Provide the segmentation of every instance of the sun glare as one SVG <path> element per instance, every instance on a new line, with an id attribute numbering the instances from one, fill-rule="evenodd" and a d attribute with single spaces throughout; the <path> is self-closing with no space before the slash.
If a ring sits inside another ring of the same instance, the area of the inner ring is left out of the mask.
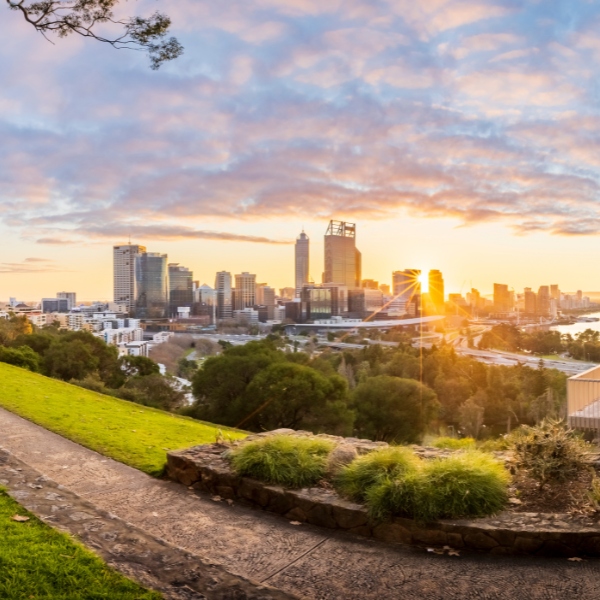
<path id="1" fill-rule="evenodd" d="M 428 292 L 428 279 L 427 274 L 423 273 L 418 276 L 418 280 L 421 285 L 421 291 L 424 293 Z"/>

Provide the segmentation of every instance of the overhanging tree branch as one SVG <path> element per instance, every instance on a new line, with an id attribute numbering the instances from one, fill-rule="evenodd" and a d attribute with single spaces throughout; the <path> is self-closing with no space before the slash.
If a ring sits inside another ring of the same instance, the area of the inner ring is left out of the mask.
<path id="1" fill-rule="evenodd" d="M 172 21 L 167 15 L 157 12 L 147 18 L 139 17 L 118 20 L 114 18 L 113 8 L 123 0 L 43 0 L 35 2 L 24 0 L 5 0 L 11 10 L 20 12 L 25 20 L 46 37 L 46 34 L 55 34 L 62 38 L 75 34 L 109 44 L 118 49 L 127 49 L 146 50 L 150 59 L 152 69 L 158 69 L 164 62 L 175 59 L 183 53 L 183 48 L 175 37 L 166 37 Z M 114 37 L 106 37 L 99 34 L 95 28 L 104 22 L 120 28 L 121 34 Z"/>

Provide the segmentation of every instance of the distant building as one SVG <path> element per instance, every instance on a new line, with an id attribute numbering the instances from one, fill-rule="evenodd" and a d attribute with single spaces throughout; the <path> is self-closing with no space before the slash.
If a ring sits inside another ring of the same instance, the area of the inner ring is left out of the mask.
<path id="1" fill-rule="evenodd" d="M 217 291 L 206 284 L 202 284 L 194 292 L 193 316 L 209 316 L 209 324 L 213 325 L 216 323 L 217 313 Z"/>
<path id="2" fill-rule="evenodd" d="M 524 312 L 528 315 L 532 316 L 537 314 L 537 297 L 536 293 L 531 290 L 531 288 L 525 288 L 523 296 L 524 296 Z"/>
<path id="3" fill-rule="evenodd" d="M 167 259 L 167 255 L 153 252 L 144 252 L 135 257 L 135 316 L 139 318 L 148 319 L 163 318 L 167 316 L 169 304 L 169 283 Z"/>
<path id="4" fill-rule="evenodd" d="M 135 263 L 136 257 L 146 252 L 146 246 L 128 244 L 124 245 L 113 246 L 113 299 L 115 303 L 127 305 L 127 312 L 131 312 L 134 310 L 136 301 L 135 282 Z"/>
<path id="5" fill-rule="evenodd" d="M 295 297 L 300 297 L 300 293 L 303 285 L 309 282 L 309 239 L 303 230 L 296 240 L 295 247 Z"/>
<path id="6" fill-rule="evenodd" d="M 279 293 L 279 297 L 282 299 L 292 300 L 295 296 L 295 288 L 289 287 L 283 287 L 285 288 L 280 288 Z"/>
<path id="7" fill-rule="evenodd" d="M 362 273 L 361 263 L 362 259 L 361 254 L 356 247 L 356 224 L 331 220 L 324 238 L 324 248 L 325 252 L 324 263 L 323 283 L 334 283 L 342 285 L 350 289 L 361 287 Z"/>
<path id="8" fill-rule="evenodd" d="M 179 308 L 185 307 L 191 309 L 194 300 L 193 295 L 193 272 L 187 268 L 175 263 L 168 264 L 169 274 L 169 312 L 170 316 L 177 316 Z"/>
<path id="9" fill-rule="evenodd" d="M 231 273 L 224 271 L 216 273 L 215 285 L 217 304 L 216 314 L 218 319 L 229 319 L 233 316 L 232 293 L 232 282 Z"/>
<path id="10" fill-rule="evenodd" d="M 421 296 L 421 284 L 419 280 L 421 273 L 421 271 L 417 269 L 406 269 L 402 271 L 396 271 L 392 273 L 392 288 L 393 295 L 398 301 L 408 303 L 416 296 Z"/>
<path id="11" fill-rule="evenodd" d="M 361 283 L 361 288 L 373 289 L 377 290 L 380 289 L 379 286 L 379 282 L 376 281 L 372 279 L 363 279 Z"/>
<path id="12" fill-rule="evenodd" d="M 43 298 L 41 301 L 41 313 L 67 313 L 71 310 L 71 305 L 69 299 L 65 298 Z"/>
<path id="13" fill-rule="evenodd" d="M 263 319 L 261 314 L 261 320 L 265 321 L 274 319 L 274 312 L 276 304 L 275 295 L 275 289 L 264 283 L 256 285 L 255 304 L 264 308 L 267 316 Z"/>
<path id="14" fill-rule="evenodd" d="M 76 305 L 76 293 L 74 292 L 58 292 L 55 296 L 59 299 L 67 299 L 69 302 L 69 308 L 71 309 L 75 307 Z"/>
<path id="15" fill-rule="evenodd" d="M 313 285 L 306 285 L 302 288 L 301 297 L 301 319 L 297 322 L 302 322 L 313 321 L 319 319 L 330 319 L 333 315 L 333 298 L 337 293 L 337 288 L 329 288 Z"/>
<path id="16" fill-rule="evenodd" d="M 386 295 L 390 295 L 391 293 L 390 285 L 386 284 L 381 284 L 380 283 L 379 288 L 385 296 Z"/>
<path id="17" fill-rule="evenodd" d="M 550 302 L 551 299 L 549 286 L 540 286 L 538 290 L 537 297 L 537 314 L 541 316 L 549 316 L 551 311 Z"/>
<path id="18" fill-rule="evenodd" d="M 363 318 L 370 317 L 381 311 L 383 306 L 383 294 L 379 289 L 367 288 L 348 290 L 348 314 L 354 317 Z"/>
<path id="19" fill-rule="evenodd" d="M 443 314 L 444 310 L 445 293 L 444 286 L 444 280 L 441 271 L 437 270 L 430 270 L 428 277 L 428 292 L 430 301 L 434 309 L 437 314 Z"/>
<path id="20" fill-rule="evenodd" d="M 238 311 L 247 308 L 252 308 L 256 303 L 256 275 L 244 271 L 243 273 L 235 275 L 235 288 L 233 291 L 233 300 L 234 310 Z"/>
<path id="21" fill-rule="evenodd" d="M 495 313 L 506 313 L 512 311 L 513 307 L 513 302 L 512 300 L 513 296 L 509 290 L 508 285 L 495 283 L 493 284 L 494 290 L 493 296 L 494 308 Z"/>

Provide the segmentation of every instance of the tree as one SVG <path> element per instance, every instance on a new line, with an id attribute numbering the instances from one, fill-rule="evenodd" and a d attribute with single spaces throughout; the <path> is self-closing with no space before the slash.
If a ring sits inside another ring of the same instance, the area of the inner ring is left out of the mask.
<path id="1" fill-rule="evenodd" d="M 347 385 L 341 377 L 335 376 L 328 378 L 312 368 L 289 362 L 276 362 L 257 374 L 249 385 L 244 395 L 234 404 L 236 417 L 241 419 L 236 424 L 255 431 L 268 430 L 280 428 L 309 428 L 315 431 L 325 429 L 331 432 L 332 420 L 342 424 L 342 431 L 352 422 L 351 414 L 343 401 L 346 396 Z M 333 414 L 337 414 L 337 419 L 333 419 Z"/>
<path id="2" fill-rule="evenodd" d="M 415 443 L 419 442 L 428 424 L 433 417 L 438 405 L 435 392 L 428 387 L 415 380 L 398 378 L 386 375 L 367 378 L 354 389 L 352 406 L 356 412 L 356 421 L 355 428 L 360 435 L 369 439 L 401 443 Z"/>
<path id="3" fill-rule="evenodd" d="M 127 355 L 119 358 L 119 364 L 122 370 L 126 375 L 128 377 L 133 377 L 138 376 L 142 377 L 154 374 L 160 374 L 160 369 L 158 364 L 149 358 L 142 356 L 131 356 Z"/>
<path id="4" fill-rule="evenodd" d="M 168 378 L 156 373 L 141 377 L 135 377 L 129 380 L 125 385 L 118 393 L 121 398 L 141 404 L 168 411 L 172 411 L 181 407 L 184 401 L 185 397 L 184 393 L 173 386 Z"/>
<path id="5" fill-rule="evenodd" d="M 480 390 L 462 404 L 459 410 L 459 416 L 460 424 L 467 436 L 477 439 L 482 426 L 483 426 L 484 410 L 482 405 L 485 401 L 485 392 Z"/>
<path id="6" fill-rule="evenodd" d="M 167 15 L 157 12 L 149 17 L 132 17 L 124 19 L 116 19 L 113 12 L 122 0 L 6 0 L 10 10 L 20 12 L 24 19 L 46 38 L 48 34 L 54 34 L 61 38 L 74 34 L 109 44 L 115 48 L 145 50 L 150 58 L 151 68 L 156 70 L 165 62 L 176 58 L 183 53 L 183 48 L 175 37 L 166 38 L 172 20 Z M 114 25 L 119 31 L 108 37 L 98 31 L 105 24 Z"/>
<path id="7" fill-rule="evenodd" d="M 227 425 L 236 425 L 247 413 L 240 416 L 234 404 L 245 392 L 247 387 L 255 376 L 261 371 L 273 363 L 286 360 L 284 354 L 272 348 L 270 342 L 256 342 L 252 341 L 243 346 L 233 346 L 226 348 L 221 355 L 209 358 L 205 361 L 202 369 L 198 370 L 192 381 L 193 393 L 197 400 L 193 408 L 189 411 L 191 416 Z"/>
<path id="8" fill-rule="evenodd" d="M 34 372 L 38 372 L 40 369 L 40 355 L 38 354 L 28 346 L 24 346 L 19 348 L 7 348 L 0 346 L 0 362 L 1 362 L 28 369 Z"/>

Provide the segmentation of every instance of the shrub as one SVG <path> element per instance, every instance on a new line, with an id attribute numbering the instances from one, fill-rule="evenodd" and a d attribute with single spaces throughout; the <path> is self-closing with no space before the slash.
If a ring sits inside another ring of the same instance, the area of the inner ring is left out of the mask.
<path id="1" fill-rule="evenodd" d="M 243 444 L 231 452 L 230 456 L 234 470 L 240 475 L 244 475 L 270 483 L 278 484 L 292 488 L 298 488 L 313 485 L 325 476 L 327 457 L 336 444 L 327 440 L 281 435 L 276 435 Z"/>
<path id="2" fill-rule="evenodd" d="M 457 450 L 474 449 L 476 444 L 475 439 L 471 437 L 467 437 L 459 439 L 455 438 L 447 437 L 438 437 L 432 444 L 432 446 L 441 449 Z"/>
<path id="3" fill-rule="evenodd" d="M 384 477 L 366 490 L 365 501 L 370 517 L 377 521 L 383 521 L 393 516 L 402 516 L 413 518 L 417 512 L 417 504 L 421 499 L 425 482 L 421 470 L 407 471 L 403 476 L 395 478 Z"/>
<path id="4" fill-rule="evenodd" d="M 401 478 L 408 474 L 414 473 L 419 469 L 420 460 L 413 452 L 406 448 L 398 447 L 390 447 L 374 451 L 356 459 L 349 465 L 341 469 L 333 482 L 339 493 L 355 501 L 364 501 L 369 489 L 385 480 L 393 480 Z"/>
<path id="5" fill-rule="evenodd" d="M 40 362 L 41 356 L 33 350 L 27 346 L 16 348 L 8 348 L 0 346 L 0 362 L 4 362 L 11 365 L 25 368 L 33 372 L 40 372 Z"/>
<path id="6" fill-rule="evenodd" d="M 425 521 L 443 518 L 480 517 L 496 513 L 504 507 L 508 497 L 508 485 L 511 477 L 503 464 L 484 453 L 473 451 L 446 458 L 434 459 L 425 463 L 422 470 L 423 480 L 419 488 L 419 497 L 415 505 L 414 515 L 417 520 Z"/>
<path id="7" fill-rule="evenodd" d="M 575 431 L 567 427 L 563 421 L 548 419 L 535 426 L 523 426 L 513 432 L 510 438 L 510 447 L 514 451 L 517 467 L 527 470 L 534 478 L 541 482 L 542 486 L 550 480 L 565 481 L 573 478 L 586 467 L 585 458 L 587 451 L 587 445 Z"/>

